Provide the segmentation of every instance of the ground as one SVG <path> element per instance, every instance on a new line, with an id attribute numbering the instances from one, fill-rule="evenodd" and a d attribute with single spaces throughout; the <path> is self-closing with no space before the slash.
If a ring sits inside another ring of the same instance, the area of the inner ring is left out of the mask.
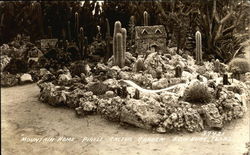
<path id="1" fill-rule="evenodd" d="M 2 154 L 5 155 L 72 155 L 78 154 L 85 155 L 117 155 L 122 154 L 126 155 L 131 154 L 142 155 L 147 154 L 156 155 L 160 154 L 167 155 L 197 155 L 241 155 L 246 152 L 245 143 L 249 141 L 249 114 L 250 112 L 249 107 L 245 116 L 243 119 L 236 120 L 228 125 L 220 132 L 216 131 L 196 133 L 177 133 L 159 134 L 126 125 L 108 121 L 98 116 L 88 116 L 81 118 L 76 117 L 74 110 L 62 107 L 57 108 L 41 103 L 38 99 L 39 89 L 34 83 L 29 85 L 19 86 L 8 88 L 1 88 L 1 114 Z M 62 141 L 62 137 L 67 138 L 67 141 Z M 37 140 L 37 142 L 31 142 L 28 140 Z M 95 140 L 91 142 L 88 140 Z"/>

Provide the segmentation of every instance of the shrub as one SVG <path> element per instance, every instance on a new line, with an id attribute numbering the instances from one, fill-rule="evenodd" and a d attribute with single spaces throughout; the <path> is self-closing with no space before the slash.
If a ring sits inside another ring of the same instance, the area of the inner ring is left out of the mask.
<path id="1" fill-rule="evenodd" d="M 70 68 L 70 71 L 73 76 L 77 75 L 77 76 L 81 77 L 81 73 L 84 73 L 86 76 L 87 72 L 85 65 L 86 65 L 83 61 L 79 61 L 74 63 L 73 63 Z"/>
<path id="2" fill-rule="evenodd" d="M 229 69 L 232 73 L 234 70 L 234 69 L 238 69 L 239 71 L 239 73 L 243 74 L 250 71 L 250 65 L 249 60 L 248 60 L 244 58 L 236 58 L 232 60 L 229 64 Z"/>
<path id="3" fill-rule="evenodd" d="M 26 73 L 28 70 L 28 65 L 26 61 L 21 59 L 16 59 L 14 58 L 10 60 L 10 61 L 4 69 L 4 71 L 8 72 L 12 74 L 22 73 Z"/>
<path id="4" fill-rule="evenodd" d="M 195 103 L 207 103 L 211 100 L 212 96 L 211 92 L 209 92 L 208 87 L 204 84 L 198 81 L 197 81 L 193 83 L 187 88 L 186 89 L 183 96 L 184 100 L 188 102 Z"/>
<path id="5" fill-rule="evenodd" d="M 108 92 L 108 86 L 107 85 L 102 83 L 103 82 L 99 82 L 95 83 L 89 86 L 88 90 L 93 92 L 94 95 L 102 95 L 106 93 L 107 90 Z"/>

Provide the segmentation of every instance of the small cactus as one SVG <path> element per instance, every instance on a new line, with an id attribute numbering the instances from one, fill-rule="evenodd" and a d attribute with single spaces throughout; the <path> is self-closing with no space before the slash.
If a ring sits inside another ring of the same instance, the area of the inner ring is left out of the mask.
<path id="1" fill-rule="evenodd" d="M 148 26 L 149 25 L 148 20 L 149 16 L 147 12 L 148 11 L 144 11 L 143 15 L 144 19 L 144 26 Z"/>
<path id="2" fill-rule="evenodd" d="M 175 69 L 175 77 L 181 77 L 182 75 L 182 69 L 180 65 L 177 65 Z"/>
<path id="3" fill-rule="evenodd" d="M 135 99 L 140 99 L 140 93 L 138 89 L 135 90 L 135 95 L 132 97 Z"/>
<path id="4" fill-rule="evenodd" d="M 202 41 L 201 34 L 198 30 L 195 35 L 196 43 L 196 62 L 199 66 L 200 65 L 203 63 L 202 58 Z"/>
<path id="5" fill-rule="evenodd" d="M 214 71 L 216 72 L 220 72 L 220 62 L 217 58 L 214 62 Z"/>
<path id="6" fill-rule="evenodd" d="M 230 85 L 230 82 L 228 80 L 228 74 L 224 74 L 223 77 L 223 85 Z"/>

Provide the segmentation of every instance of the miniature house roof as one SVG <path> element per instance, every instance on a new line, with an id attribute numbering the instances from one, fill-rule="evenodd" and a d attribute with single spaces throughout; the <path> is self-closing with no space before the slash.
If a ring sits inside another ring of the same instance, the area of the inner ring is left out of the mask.
<path id="1" fill-rule="evenodd" d="M 164 38 L 166 37 L 166 33 L 165 28 L 163 25 L 155 25 L 153 26 L 136 26 L 135 29 L 135 33 L 136 39 L 154 38 Z"/>

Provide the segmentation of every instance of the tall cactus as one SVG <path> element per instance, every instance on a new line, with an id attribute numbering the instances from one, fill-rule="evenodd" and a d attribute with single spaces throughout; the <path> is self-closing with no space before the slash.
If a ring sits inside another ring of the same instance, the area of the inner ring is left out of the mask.
<path id="1" fill-rule="evenodd" d="M 150 24 L 148 22 L 149 16 L 147 12 L 148 11 L 144 11 L 143 15 L 144 19 L 144 26 L 148 26 Z"/>
<path id="2" fill-rule="evenodd" d="M 135 17 L 133 16 L 130 17 L 129 26 L 129 30 L 131 42 L 131 44 L 134 44 L 135 34 Z"/>
<path id="3" fill-rule="evenodd" d="M 117 51 L 116 53 L 117 49 L 116 45 L 117 47 L 116 43 L 117 45 L 116 34 L 119 33 L 121 30 L 121 22 L 120 21 L 116 21 L 114 27 L 113 42 L 113 64 L 116 65 L 117 63 L 116 59 L 117 61 Z"/>
<path id="4" fill-rule="evenodd" d="M 121 31 L 122 33 L 122 37 L 123 41 L 122 39 L 123 43 L 123 50 L 122 55 L 123 59 L 122 60 L 123 62 L 121 63 L 125 64 L 125 58 L 126 46 L 127 32 L 128 31 L 124 28 L 123 27 Z"/>
<path id="5" fill-rule="evenodd" d="M 79 27 L 79 16 L 77 12 L 75 14 L 75 33 L 76 39 L 78 37 Z"/>
<path id="6" fill-rule="evenodd" d="M 117 45 L 116 43 L 117 50 L 116 53 L 117 51 L 117 65 L 122 68 L 123 66 L 124 68 L 124 63 L 123 59 L 124 59 L 123 49 L 124 51 L 123 46 L 123 35 L 121 33 L 117 33 L 116 36 Z"/>
<path id="7" fill-rule="evenodd" d="M 116 21 L 118 22 L 115 22 L 113 38 L 113 64 L 116 65 L 117 65 L 122 68 L 125 64 L 125 60 L 126 44 L 127 32 L 125 28 L 121 28 L 121 24 L 120 21 Z"/>
<path id="8" fill-rule="evenodd" d="M 71 33 L 71 24 L 69 20 L 67 24 L 68 34 L 68 39 L 70 43 L 72 38 Z"/>
<path id="9" fill-rule="evenodd" d="M 78 40 L 78 46 L 80 51 L 80 55 L 82 59 L 84 54 L 83 52 L 84 38 L 84 32 L 83 27 L 80 27 L 80 32 Z"/>
<path id="10" fill-rule="evenodd" d="M 107 59 L 112 55 L 111 52 L 112 54 L 111 49 L 111 39 L 110 28 L 109 21 L 106 17 L 106 34 L 105 38 L 106 42 L 106 54 L 105 61 L 109 60 Z"/>
<path id="11" fill-rule="evenodd" d="M 195 35 L 196 43 L 196 62 L 199 66 L 200 65 L 203 63 L 202 56 L 202 41 L 201 34 L 198 30 Z"/>
<path id="12" fill-rule="evenodd" d="M 106 17 L 106 39 L 110 38 L 110 28 L 109 21 Z"/>

